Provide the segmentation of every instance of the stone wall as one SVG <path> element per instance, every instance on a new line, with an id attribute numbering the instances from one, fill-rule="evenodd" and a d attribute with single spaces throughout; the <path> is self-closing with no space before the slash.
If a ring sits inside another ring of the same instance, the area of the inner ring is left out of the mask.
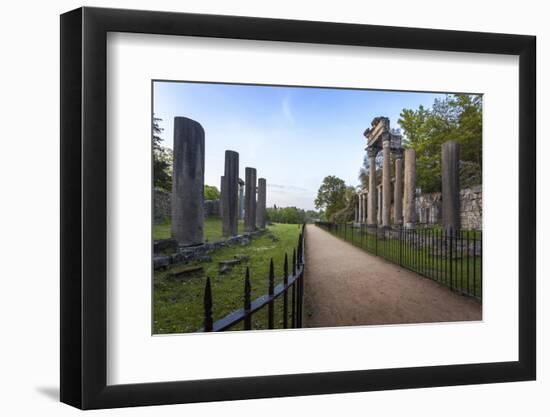
<path id="1" fill-rule="evenodd" d="M 160 224 L 165 222 L 170 219 L 171 215 L 171 193 L 165 191 L 161 189 L 155 188 L 153 195 L 153 208 L 154 224 Z"/>
<path id="2" fill-rule="evenodd" d="M 416 215 L 416 219 L 417 223 L 424 224 L 437 224 L 441 222 L 441 205 L 442 201 L 440 192 L 436 192 L 434 193 L 430 193 L 418 195 L 415 202 Z"/>
<path id="3" fill-rule="evenodd" d="M 461 190 L 460 195 L 461 208 L 460 212 L 462 228 L 469 229 L 475 229 L 480 230 L 482 227 L 482 189 L 481 185 L 473 186 L 473 187 Z"/>
<path id="4" fill-rule="evenodd" d="M 460 205 L 461 227 L 464 229 L 473 229 L 480 230 L 482 227 L 482 187 L 479 185 L 464 189 L 460 191 Z M 418 224 L 439 224 L 441 221 L 441 192 L 422 194 L 417 196 L 415 204 L 417 220 Z"/>
<path id="5" fill-rule="evenodd" d="M 204 203 L 204 216 L 207 217 L 219 217 L 220 215 L 220 201 L 218 200 L 205 200 Z"/>
<path id="6" fill-rule="evenodd" d="M 155 187 L 153 195 L 153 208 L 154 224 L 160 224 L 170 220 L 171 214 L 171 193 Z M 204 213 L 205 217 L 215 217 L 219 216 L 219 200 L 204 200 Z"/>

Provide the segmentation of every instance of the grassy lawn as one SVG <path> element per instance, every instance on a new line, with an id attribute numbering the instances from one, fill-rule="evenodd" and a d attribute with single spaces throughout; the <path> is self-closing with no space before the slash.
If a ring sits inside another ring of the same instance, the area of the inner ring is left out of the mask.
<path id="1" fill-rule="evenodd" d="M 245 270 L 249 266 L 252 291 L 252 300 L 268 292 L 268 276 L 270 259 L 273 258 L 276 278 L 275 285 L 282 282 L 284 255 L 289 254 L 289 271 L 293 250 L 297 245 L 301 225 L 274 224 L 267 227 L 269 232 L 253 239 L 250 245 L 243 246 L 239 245 L 219 249 L 209 254 L 211 261 L 207 262 L 194 261 L 188 265 L 203 265 L 204 272 L 182 282 L 175 281 L 169 277 L 169 271 L 155 271 L 154 278 L 153 332 L 157 334 L 194 332 L 203 326 L 203 299 L 206 276 L 211 278 L 213 301 L 213 319 L 218 320 L 234 310 L 242 307 Z M 218 262 L 233 259 L 236 255 L 248 256 L 249 260 L 233 267 L 231 271 L 224 274 L 218 273 Z M 267 327 L 267 307 L 252 316 L 253 329 L 263 329 Z M 282 328 L 282 296 L 275 301 L 275 328 Z M 233 329 L 238 330 L 242 328 L 242 323 Z M 276 236 L 276 240 L 269 236 Z"/>
<path id="2" fill-rule="evenodd" d="M 204 230 L 205 240 L 208 242 L 212 242 L 220 240 L 223 238 L 222 233 L 222 222 L 220 218 L 206 218 L 204 222 Z M 171 236 L 171 223 L 169 222 L 157 225 L 154 225 L 153 232 L 153 240 L 169 239 Z M 244 221 L 239 219 L 238 226 L 238 232 L 240 233 L 244 232 Z"/>
<path id="3" fill-rule="evenodd" d="M 371 253 L 375 254 L 443 284 L 464 293 L 480 298 L 482 297 L 482 265 L 481 256 L 468 255 L 465 246 L 463 254 L 452 259 L 439 256 L 438 252 L 441 247 L 446 247 L 438 240 L 440 229 L 418 229 L 417 238 L 429 241 L 428 245 L 421 247 L 410 241 L 405 240 L 400 243 L 399 239 L 388 236 L 384 237 L 372 232 L 366 233 L 365 229 L 361 230 L 350 226 L 346 228 L 341 227 L 332 233 Z M 476 245 L 479 248 L 482 233 L 477 230 L 463 233 L 463 241 L 465 245 L 467 236 L 471 243 L 473 239 L 477 239 Z"/>

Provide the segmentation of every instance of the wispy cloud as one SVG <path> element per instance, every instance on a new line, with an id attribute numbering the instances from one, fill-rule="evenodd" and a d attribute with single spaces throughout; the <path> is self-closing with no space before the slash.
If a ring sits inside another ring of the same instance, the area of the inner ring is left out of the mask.
<path id="1" fill-rule="evenodd" d="M 284 118 L 289 124 L 294 125 L 295 122 L 294 117 L 291 106 L 291 99 L 290 95 L 287 95 L 282 99 L 281 104 L 282 111 Z"/>
<path id="2" fill-rule="evenodd" d="M 274 188 L 289 191 L 305 192 L 309 191 L 308 189 L 301 187 L 294 186 L 290 185 L 272 184 L 268 183 L 267 186 L 269 188 Z"/>

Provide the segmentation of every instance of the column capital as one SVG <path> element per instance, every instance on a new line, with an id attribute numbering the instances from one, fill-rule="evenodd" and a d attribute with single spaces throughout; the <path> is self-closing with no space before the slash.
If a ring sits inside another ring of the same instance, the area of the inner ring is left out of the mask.
<path id="1" fill-rule="evenodd" d="M 387 132 L 381 136 L 382 146 L 385 148 L 390 146 L 391 144 L 391 135 L 388 133 L 390 132 Z"/>
<path id="2" fill-rule="evenodd" d="M 392 153 L 395 159 L 403 159 L 403 155 L 404 153 L 402 148 L 398 148 L 400 149 L 394 149 L 393 148 Z"/>
<path id="3" fill-rule="evenodd" d="M 376 157 L 380 150 L 378 147 L 375 147 L 371 146 L 373 147 L 368 147 L 366 148 L 369 159 L 370 158 Z"/>

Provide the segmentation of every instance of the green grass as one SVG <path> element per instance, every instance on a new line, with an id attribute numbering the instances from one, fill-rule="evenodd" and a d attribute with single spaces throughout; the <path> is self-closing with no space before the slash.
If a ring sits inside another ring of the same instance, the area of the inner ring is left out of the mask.
<path id="1" fill-rule="evenodd" d="M 436 239 L 441 229 L 417 229 L 417 235 L 420 239 L 424 238 L 431 244 L 420 248 L 409 241 L 403 240 L 400 245 L 398 237 L 382 236 L 370 231 L 367 234 L 366 229 L 361 230 L 349 226 L 345 228 L 341 226 L 337 230 L 333 230 L 333 234 L 367 251 L 432 279 L 462 293 L 480 298 L 482 297 L 482 261 L 481 256 L 468 255 L 465 248 L 462 257 L 451 259 L 439 256 L 438 251 L 441 246 L 441 240 Z M 478 248 L 481 243 L 481 231 L 470 231 L 463 234 L 463 242 L 466 243 L 466 236 L 469 236 L 470 243 L 475 237 Z M 432 235 L 434 238 L 432 246 Z"/>
<path id="2" fill-rule="evenodd" d="M 219 218 L 206 218 L 204 222 L 204 234 L 206 242 L 214 242 L 222 239 L 222 220 Z M 171 223 L 166 221 L 165 223 L 154 225 L 153 230 L 153 239 L 156 240 L 169 239 L 171 236 Z M 238 233 L 244 232 L 244 222 L 241 220 L 239 220 L 238 225 Z"/>
<path id="3" fill-rule="evenodd" d="M 273 257 L 275 273 L 275 286 L 282 281 L 284 256 L 287 252 L 289 259 L 289 269 L 291 269 L 292 250 L 297 246 L 301 225 L 281 224 L 268 225 L 268 233 L 254 238 L 249 246 L 237 245 L 216 250 L 210 254 L 212 260 L 208 262 L 193 262 L 188 265 L 203 265 L 204 273 L 179 283 L 169 278 L 169 271 L 156 271 L 154 275 L 153 333 L 158 334 L 194 332 L 203 326 L 203 300 L 206 275 L 211 279 L 213 302 L 213 321 L 220 319 L 234 310 L 243 307 L 244 278 L 246 266 L 250 267 L 250 277 L 252 289 L 251 299 L 253 300 L 267 293 L 268 289 L 269 260 Z M 235 255 L 249 255 L 249 260 L 233 267 L 232 271 L 222 275 L 218 274 L 218 261 L 233 259 Z M 252 316 L 252 329 L 265 329 L 267 325 L 267 308 L 264 308 Z M 275 301 L 275 328 L 282 328 L 282 296 Z M 243 329 L 241 323 L 232 330 Z M 274 241 L 269 237 L 272 233 L 278 240 Z"/>

